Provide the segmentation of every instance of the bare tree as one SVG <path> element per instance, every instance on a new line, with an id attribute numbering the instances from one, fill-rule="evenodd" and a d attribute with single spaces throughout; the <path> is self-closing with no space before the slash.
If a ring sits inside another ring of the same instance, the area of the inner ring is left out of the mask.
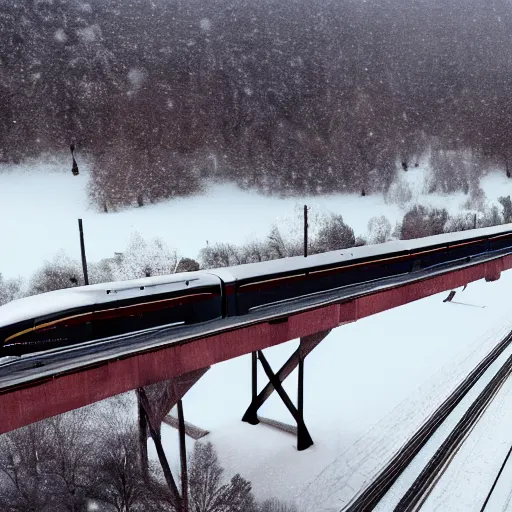
<path id="1" fill-rule="evenodd" d="M 95 413 L 96 432 L 95 454 L 97 458 L 92 476 L 95 500 L 117 512 L 142 512 L 156 510 L 155 506 L 160 499 L 156 499 L 151 486 L 147 484 L 139 455 L 138 444 L 138 434 L 135 423 L 135 411 L 130 409 L 131 403 L 125 400 L 114 400 L 109 402 Z"/>
<path id="2" fill-rule="evenodd" d="M 105 436 L 100 442 L 102 455 L 95 473 L 95 499 L 109 506 L 117 512 L 142 512 L 148 510 L 146 505 L 150 498 L 150 492 L 144 480 L 137 449 L 137 438 L 134 431 L 120 432 L 111 431 L 109 435 Z"/>
<path id="3" fill-rule="evenodd" d="M 263 502 L 260 506 L 259 512 L 299 512 L 295 505 L 280 501 L 274 498 L 272 498 Z"/>
<path id="4" fill-rule="evenodd" d="M 68 512 L 79 512 L 87 510 L 88 503 L 95 493 L 92 484 L 96 463 L 95 442 L 96 438 L 92 422 L 89 417 L 89 408 L 76 410 L 63 415 L 57 416 L 47 420 L 51 445 L 50 460 L 46 469 L 46 475 L 52 478 L 54 490 L 54 499 L 60 506 L 54 510 L 62 510 Z"/>
<path id="5" fill-rule="evenodd" d="M 229 483 L 223 483 L 223 470 L 219 464 L 217 456 L 211 443 L 204 444 L 196 443 L 191 457 L 189 478 L 190 490 L 190 502 L 191 512 L 256 512 L 256 507 L 252 493 L 250 483 L 237 474 L 233 477 Z"/>
<path id="6" fill-rule="evenodd" d="M 40 422 L 2 436 L 0 440 L 0 508 L 8 512 L 49 512 L 53 510 L 55 505 L 53 479 L 46 474 L 48 464 L 51 459 L 51 437 L 47 422 Z"/>

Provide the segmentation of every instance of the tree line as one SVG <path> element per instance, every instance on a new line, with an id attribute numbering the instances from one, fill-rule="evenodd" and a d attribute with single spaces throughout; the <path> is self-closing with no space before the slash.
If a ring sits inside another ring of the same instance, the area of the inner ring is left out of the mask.
<path id="1" fill-rule="evenodd" d="M 147 1 L 20 0 L 0 3 L 0 97 L 0 161 L 14 162 L 46 152 L 59 152 L 73 144 L 92 161 L 91 197 L 100 208 L 107 210 L 128 204 L 139 204 L 196 192 L 207 179 L 228 179 L 269 194 L 311 194 L 337 191 L 368 192 L 388 190 L 398 167 L 406 171 L 429 149 L 435 174 L 433 187 L 446 192 L 468 189 L 491 164 L 509 174 L 512 129 L 512 89 L 508 34 L 512 31 L 512 5 L 507 0 L 494 0 L 491 7 L 478 0 L 420 0 L 412 3 L 401 0 L 328 0 L 320 4 L 303 0 L 264 0 L 260 2 L 217 0 L 205 3 L 199 0 Z"/>
<path id="2" fill-rule="evenodd" d="M 135 231 L 125 251 L 98 262 L 89 263 L 89 280 L 91 284 L 118 281 L 204 269 L 225 267 L 302 255 L 304 251 L 303 238 L 294 232 L 273 226 L 268 235 L 263 240 L 257 240 L 241 245 L 219 242 L 208 244 L 200 250 L 196 259 L 181 255 L 159 238 L 148 240 Z M 379 244 L 394 240 L 416 239 L 428 236 L 512 223 L 512 200 L 510 196 L 500 197 L 497 205 L 486 205 L 484 196 L 476 188 L 476 193 L 469 196 L 466 206 L 468 210 L 451 216 L 446 209 L 418 204 L 411 206 L 401 221 L 393 225 L 384 215 L 372 217 L 369 221 L 366 234 L 357 236 L 341 215 L 330 213 L 315 213 L 310 217 L 312 229 L 308 242 L 308 254 L 315 254 L 358 246 Z M 84 285 L 81 263 L 68 257 L 64 252 L 59 252 L 52 261 L 47 261 L 27 282 L 22 279 L 4 279 L 0 272 L 0 305 L 22 297 L 70 287 Z"/>

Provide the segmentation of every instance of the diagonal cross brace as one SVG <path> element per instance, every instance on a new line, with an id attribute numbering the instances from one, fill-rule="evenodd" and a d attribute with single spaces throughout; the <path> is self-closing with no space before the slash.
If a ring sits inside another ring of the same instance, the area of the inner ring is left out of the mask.
<path id="1" fill-rule="evenodd" d="M 160 383 L 144 387 L 150 408 L 151 409 L 147 411 L 151 418 L 155 426 L 159 426 L 168 414 L 178 403 L 185 395 L 209 369 L 208 367 L 190 372 Z"/>
<path id="2" fill-rule="evenodd" d="M 299 364 L 299 360 L 305 358 L 330 332 L 330 330 L 301 338 L 299 347 L 290 357 L 282 367 L 275 375 L 281 384 L 293 371 Z M 257 412 L 265 402 L 271 395 L 275 388 L 270 381 L 261 392 L 257 395 L 256 383 L 255 379 L 257 369 L 255 363 L 257 358 L 253 354 L 253 395 L 251 403 L 243 416 L 242 421 L 255 425 L 259 423 Z"/>
<path id="3" fill-rule="evenodd" d="M 285 405 L 297 423 L 297 449 L 301 451 L 306 449 L 314 443 L 307 429 L 302 416 L 284 390 L 281 383 L 277 377 L 273 372 L 269 364 L 261 351 L 258 351 L 258 357 L 267 376 Z"/>
<path id="4" fill-rule="evenodd" d="M 325 331 L 309 336 L 301 338 L 299 347 L 275 375 L 268 362 L 261 351 L 252 354 L 252 401 L 242 419 L 244 421 L 255 425 L 259 423 L 257 413 L 259 409 L 263 404 L 271 395 L 274 390 L 278 393 L 283 402 L 290 412 L 297 423 L 297 448 L 300 452 L 313 444 L 311 437 L 305 425 L 303 417 L 303 383 L 304 361 L 305 357 L 329 334 L 330 331 Z M 292 372 L 298 366 L 299 368 L 298 397 L 298 406 L 296 408 L 282 387 L 282 383 Z M 261 392 L 257 395 L 257 361 L 258 357 L 268 378 L 269 382 Z"/>
<path id="5" fill-rule="evenodd" d="M 166 482 L 170 491 L 174 507 L 178 512 L 188 512 L 188 479 L 186 461 L 185 424 L 183 413 L 182 398 L 187 392 L 204 374 L 210 368 L 203 368 L 180 376 L 162 383 L 137 389 L 137 393 L 139 413 L 139 437 L 140 461 L 145 479 L 149 481 L 147 445 L 148 434 L 153 439 Z M 176 404 L 178 408 L 178 425 L 180 444 L 181 476 L 182 494 L 180 494 L 168 463 L 161 441 L 161 424 L 168 413 Z"/>

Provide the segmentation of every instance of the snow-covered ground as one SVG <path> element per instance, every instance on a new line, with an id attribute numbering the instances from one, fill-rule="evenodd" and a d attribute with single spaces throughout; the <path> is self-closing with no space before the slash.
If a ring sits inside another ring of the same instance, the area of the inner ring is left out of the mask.
<path id="1" fill-rule="evenodd" d="M 510 445 L 512 438 L 506 426 L 512 414 L 511 404 L 512 394 L 512 379 L 509 379 L 490 404 L 445 471 L 424 505 L 424 510 L 479 510 L 482 505 Z M 512 349 L 510 345 L 488 369 L 433 435 L 377 506 L 374 511 L 383 512 L 394 510 L 400 500 L 411 486 L 478 396 L 512 354 Z M 467 486 L 469 480 L 471 485 Z"/>
<path id="2" fill-rule="evenodd" d="M 258 498 L 276 497 L 296 501 L 303 512 L 339 511 L 379 470 L 472 369 L 511 329 L 509 290 L 512 284 L 512 271 L 494 283 L 476 282 L 463 291 L 458 289 L 455 300 L 469 305 L 442 303 L 447 294 L 440 294 L 339 328 L 331 333 L 307 358 L 305 368 L 305 420 L 315 444 L 303 453 L 295 451 L 295 438 L 264 425 L 252 426 L 239 421 L 250 401 L 250 357 L 246 356 L 214 366 L 184 398 L 186 419 L 212 432 L 205 440 L 211 440 L 218 450 L 221 461 L 229 474 L 239 472 L 251 481 Z M 273 395 L 261 410 L 261 415 L 291 423 L 292 419 L 278 397 Z M 277 370 L 297 346 L 296 341 L 266 350 L 271 365 Z M 165 427 L 164 438 L 171 458 L 177 461 L 178 438 L 175 430 Z M 295 399 L 297 375 L 295 371 L 285 383 L 285 389 Z M 260 369 L 260 388 L 267 382 Z M 485 464 L 479 470 L 486 471 Z"/>
<path id="3" fill-rule="evenodd" d="M 397 174 L 399 182 L 407 183 L 413 193 L 411 200 L 401 205 L 387 203 L 382 195 L 365 196 L 335 194 L 326 196 L 291 198 L 265 197 L 250 191 L 243 191 L 231 184 L 213 184 L 204 194 L 106 214 L 95 210 L 89 203 L 87 192 L 88 173 L 86 165 L 81 165 L 80 175 L 75 177 L 71 175 L 69 157 L 20 166 L 0 167 L 0 238 L 2 245 L 0 252 L 0 272 L 6 277 L 27 277 L 40 268 L 44 260 L 52 260 L 62 249 L 73 259 L 80 259 L 77 219 L 83 217 L 88 260 L 96 261 L 124 251 L 133 233 L 138 232 L 146 238 L 159 237 L 183 256 L 196 258 L 200 249 L 208 243 L 223 242 L 239 244 L 267 237 L 274 223 L 285 232 L 301 232 L 302 205 L 307 204 L 311 207 L 310 222 L 313 233 L 315 228 L 315 215 L 326 211 L 341 214 L 357 235 L 366 235 L 369 221 L 374 215 L 385 215 L 394 227 L 411 205 L 417 203 L 447 208 L 451 214 L 458 213 L 468 198 L 462 194 L 447 195 L 429 195 L 425 192 L 430 173 L 425 162 L 419 168 Z M 481 184 L 490 202 L 495 203 L 499 196 L 512 194 L 512 180 L 508 180 L 504 174 L 496 172 L 488 175 Z"/>
<path id="4" fill-rule="evenodd" d="M 512 420 L 512 379 L 508 379 L 488 407 L 443 474 L 426 501 L 422 509 L 426 512 L 441 512 L 447 510 L 455 512 L 480 511 L 490 490 L 511 445 L 512 436 L 508 427 Z M 508 484 L 507 493 L 496 492 L 491 495 L 493 501 L 489 503 L 487 510 L 493 511 L 507 510 L 507 501 L 510 501 L 510 479 Z M 392 510 L 389 508 L 380 510 Z"/>
<path id="5" fill-rule="evenodd" d="M 369 480 L 460 381 L 512 327 L 509 294 L 512 281 L 512 271 L 494 283 L 478 282 L 457 293 L 455 300 L 472 305 L 444 304 L 445 293 L 341 327 L 331 333 L 307 358 L 305 370 L 305 420 L 316 444 L 305 452 L 297 453 L 294 438 L 264 425 L 252 426 L 239 421 L 250 401 L 250 356 L 213 366 L 184 399 L 185 419 L 212 432 L 205 440 L 212 440 L 229 475 L 238 472 L 251 481 L 258 499 L 274 496 L 297 502 L 302 512 L 338 511 Z M 0 272 L 7 277 L 28 276 L 63 248 L 74 259 L 79 259 L 77 217 L 84 219 L 88 258 L 93 261 L 124 251 L 134 230 L 146 237 L 160 237 L 184 256 L 195 257 L 206 241 L 240 243 L 267 236 L 273 224 L 288 230 L 300 225 L 300 206 L 307 202 L 315 212 L 330 211 L 340 213 L 357 234 L 365 235 L 370 217 L 384 214 L 394 225 L 414 202 L 445 207 L 453 214 L 459 212 L 467 196 L 436 196 L 424 194 L 429 170 L 423 165 L 399 177 L 413 189 L 413 198 L 403 205 L 388 204 L 382 196 L 331 195 L 322 197 L 278 199 L 240 190 L 232 185 L 213 185 L 204 195 L 106 214 L 97 212 L 88 205 L 86 190 L 88 176 L 85 167 L 78 178 L 71 174 L 66 160 L 27 168 L 0 168 L 0 238 L 3 242 L 0 254 Z M 489 202 L 512 193 L 511 180 L 496 172 L 481 181 Z M 274 393 L 259 413 L 264 416 L 291 423 L 286 409 Z M 270 349 L 265 353 L 276 370 L 297 347 L 297 340 Z M 177 432 L 164 426 L 164 442 L 177 472 Z M 296 396 L 296 372 L 284 384 L 291 397 Z M 260 388 L 267 381 L 260 370 Z"/>
<path id="6" fill-rule="evenodd" d="M 86 190 L 89 177 L 85 167 L 76 178 L 68 171 L 69 161 L 47 163 L 35 169 L 17 168 L 0 169 L 0 240 L 4 241 L 0 256 L 0 272 L 6 277 L 28 276 L 39 268 L 45 260 L 51 260 L 61 249 L 74 259 L 80 258 L 77 218 L 83 219 L 88 260 L 96 261 L 124 251 L 133 233 L 138 232 L 146 238 L 159 237 L 183 256 L 196 258 L 201 248 L 216 242 L 240 244 L 267 237 L 274 223 L 285 228 L 294 223 L 301 207 L 306 203 L 318 211 L 330 211 L 342 214 L 347 222 L 359 233 L 365 233 L 369 219 L 377 213 L 385 214 L 393 224 L 402 216 L 397 205 L 386 205 L 382 196 L 361 198 L 356 195 L 282 199 L 275 197 L 264 197 L 254 192 L 244 191 L 231 184 L 214 184 L 202 195 L 106 214 L 95 210 L 89 203 Z M 366 199 L 367 207 L 361 208 L 361 199 Z"/>

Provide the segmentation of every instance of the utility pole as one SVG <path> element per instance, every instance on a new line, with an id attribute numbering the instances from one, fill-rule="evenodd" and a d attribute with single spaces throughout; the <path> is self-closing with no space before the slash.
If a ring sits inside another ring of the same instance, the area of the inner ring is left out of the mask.
<path id="1" fill-rule="evenodd" d="M 75 176 L 79 175 L 79 171 L 77 163 L 75 159 L 74 153 L 75 149 L 75 145 L 71 143 L 70 148 L 72 156 L 72 172 L 74 176 Z"/>
<path id="2" fill-rule="evenodd" d="M 81 254 L 82 264 L 84 277 L 84 281 L 85 285 L 89 285 L 88 273 L 86 257 L 85 248 L 83 229 L 82 219 L 78 219 L 79 231 L 80 236 Z"/>
<path id="3" fill-rule="evenodd" d="M 308 209 L 307 205 L 304 205 L 304 257 L 308 257 Z"/>

